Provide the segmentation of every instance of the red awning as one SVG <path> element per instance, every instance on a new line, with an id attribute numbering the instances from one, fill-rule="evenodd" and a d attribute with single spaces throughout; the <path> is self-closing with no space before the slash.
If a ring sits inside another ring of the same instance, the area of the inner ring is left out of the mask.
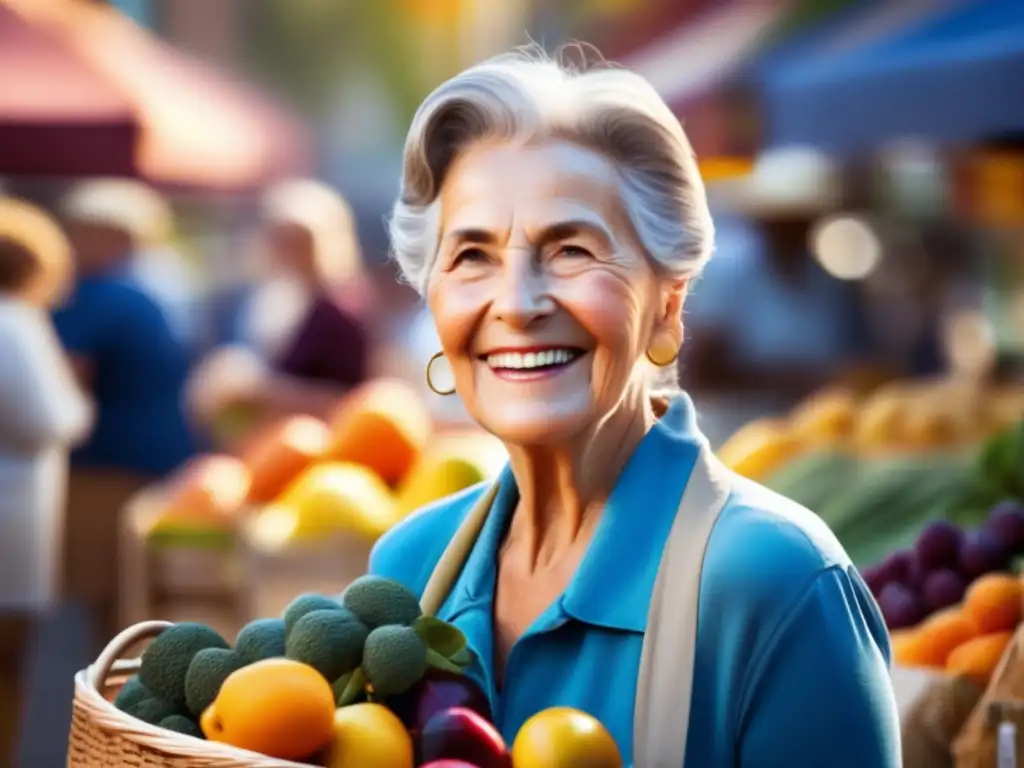
<path id="1" fill-rule="evenodd" d="M 139 133 L 133 147 L 133 174 L 160 185 L 231 191 L 253 188 L 282 175 L 308 172 L 311 164 L 310 140 L 302 124 L 242 84 L 163 43 L 122 15 L 104 5 L 74 0 L 0 0 L 32 27 L 36 27 L 52 37 L 62 49 L 58 55 L 75 62 L 85 77 L 91 77 L 128 103 Z M 31 87 L 45 94 L 51 90 L 51 81 L 40 78 L 37 70 L 19 62 L 13 70 L 36 82 Z M 46 101 L 53 115 L 58 116 L 65 102 L 62 88 Z M 0 112 L 0 125 L 9 122 L 6 113 Z"/>
<path id="2" fill-rule="evenodd" d="M 132 104 L 115 86 L 88 68 L 51 33 L 25 21 L 0 4 L 0 171 L 9 174 L 44 174 L 91 175 L 96 174 L 131 175 L 134 167 L 133 149 L 137 134 L 137 125 Z"/>

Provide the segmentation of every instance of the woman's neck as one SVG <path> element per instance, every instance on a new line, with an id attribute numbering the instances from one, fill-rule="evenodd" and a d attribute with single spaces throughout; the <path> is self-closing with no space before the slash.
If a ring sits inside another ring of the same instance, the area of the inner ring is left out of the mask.
<path id="1" fill-rule="evenodd" d="M 533 568 L 542 568 L 560 558 L 562 554 L 590 536 L 619 475 L 636 447 L 657 419 L 646 392 L 639 386 L 636 392 L 629 392 L 615 410 L 593 427 L 564 444 L 552 446 L 509 446 L 510 465 L 519 490 L 519 500 L 505 545 L 523 548 Z"/>

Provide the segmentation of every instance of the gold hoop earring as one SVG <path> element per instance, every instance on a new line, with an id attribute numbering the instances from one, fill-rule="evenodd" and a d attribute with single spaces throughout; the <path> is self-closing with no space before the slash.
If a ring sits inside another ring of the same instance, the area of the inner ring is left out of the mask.
<path id="1" fill-rule="evenodd" d="M 436 362 L 444 357 L 444 352 L 437 352 L 429 360 L 426 367 L 426 381 L 428 386 L 431 391 L 440 396 L 449 396 L 455 393 L 454 385 L 451 389 L 445 390 L 440 389 L 432 382 L 432 370 L 433 366 Z"/>
<path id="2" fill-rule="evenodd" d="M 673 341 L 666 341 L 664 336 L 660 340 L 656 339 L 645 351 L 646 359 L 657 367 L 667 367 L 673 365 L 678 359 L 680 352 L 680 346 Z M 656 350 L 652 352 L 652 347 Z"/>

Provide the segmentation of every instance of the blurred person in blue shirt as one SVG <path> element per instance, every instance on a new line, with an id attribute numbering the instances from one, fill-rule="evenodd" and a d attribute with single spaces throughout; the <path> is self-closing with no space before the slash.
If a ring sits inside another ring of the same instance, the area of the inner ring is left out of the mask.
<path id="1" fill-rule="evenodd" d="M 72 296 L 54 315 L 61 341 L 74 357 L 80 373 L 98 403 L 98 422 L 92 439 L 74 456 L 76 465 L 120 469 L 150 477 L 162 477 L 192 455 L 196 448 L 181 402 L 188 371 L 187 347 L 159 299 L 153 296 L 136 274 L 134 260 L 152 222 L 147 198 L 128 182 L 93 182 L 73 190 L 64 209 L 79 275 Z"/>
<path id="2" fill-rule="evenodd" d="M 78 274 L 72 295 L 53 315 L 61 342 L 70 354 L 81 382 L 96 402 L 96 423 L 91 438 L 73 454 L 65 548 L 65 582 L 69 597 L 83 600 L 92 610 L 101 632 L 106 638 L 117 632 L 117 545 L 122 509 L 140 489 L 170 473 L 198 450 L 182 403 L 189 368 L 187 345 L 177 333 L 162 303 L 146 289 L 135 271 L 135 258 L 158 223 L 147 195 L 131 182 L 102 180 L 83 184 L 71 190 L 63 209 Z"/>

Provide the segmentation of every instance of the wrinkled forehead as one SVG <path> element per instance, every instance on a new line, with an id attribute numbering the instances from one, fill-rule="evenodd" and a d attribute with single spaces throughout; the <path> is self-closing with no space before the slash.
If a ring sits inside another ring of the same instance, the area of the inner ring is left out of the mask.
<path id="1" fill-rule="evenodd" d="M 614 165 L 599 153 L 566 141 L 549 141 L 538 144 L 482 144 L 469 148 L 459 155 L 447 174 L 440 196 L 442 236 L 456 229 L 479 228 L 493 231 L 548 226 L 564 221 L 591 219 L 612 230 L 630 228 L 619 193 L 620 177 Z"/>

